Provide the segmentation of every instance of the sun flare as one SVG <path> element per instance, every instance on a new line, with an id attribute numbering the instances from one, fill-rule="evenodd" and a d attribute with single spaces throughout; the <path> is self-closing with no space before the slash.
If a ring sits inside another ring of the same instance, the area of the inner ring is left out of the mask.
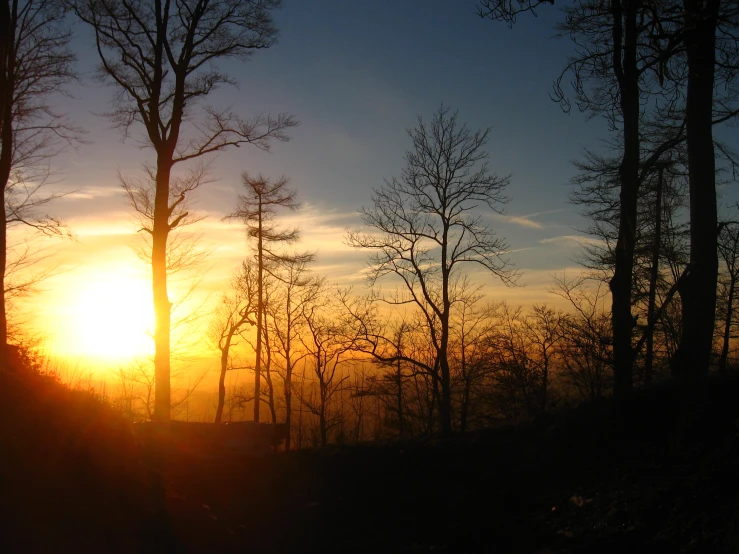
<path id="1" fill-rule="evenodd" d="M 153 351 L 151 332 L 153 328 L 153 314 L 150 283 L 141 276 L 114 274 L 100 274 L 88 279 L 78 292 L 77 297 L 71 307 L 71 344 L 64 345 L 66 350 L 78 354 L 111 359 L 132 358 L 148 354 Z"/>

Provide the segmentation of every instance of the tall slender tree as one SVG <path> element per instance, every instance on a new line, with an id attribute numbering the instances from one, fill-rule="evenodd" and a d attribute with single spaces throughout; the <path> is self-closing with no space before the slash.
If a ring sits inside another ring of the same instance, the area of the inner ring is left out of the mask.
<path id="1" fill-rule="evenodd" d="M 718 279 L 718 221 L 716 197 L 716 163 L 713 137 L 714 91 L 716 68 L 716 36 L 721 0 L 684 0 L 682 4 L 684 21 L 683 35 L 687 57 L 687 80 L 685 106 L 690 207 L 690 268 L 679 289 L 683 313 L 679 346 L 672 360 L 672 373 L 679 377 L 693 377 L 708 374 L 715 321 L 717 283 Z"/>
<path id="2" fill-rule="evenodd" d="M 170 346 L 171 308 L 167 279 L 169 237 L 187 215 L 180 209 L 193 187 L 171 187 L 175 167 L 232 146 L 248 144 L 267 150 L 272 140 L 288 140 L 286 131 L 297 123 L 290 115 L 241 117 L 228 110 L 209 106 L 195 107 L 220 85 L 234 84 L 234 80 L 214 65 L 231 57 L 244 61 L 257 50 L 270 47 L 275 43 L 278 34 L 271 14 L 280 4 L 280 0 L 196 0 L 185 2 L 166 0 L 70 0 L 79 18 L 93 29 L 100 62 L 100 78 L 115 89 L 110 119 L 126 136 L 136 124 L 143 127 L 145 144 L 155 151 L 156 161 L 149 167 L 152 228 L 145 229 L 151 236 L 152 289 L 155 318 L 155 368 L 156 382 L 154 419 L 164 421 L 170 419 Z"/>
<path id="3" fill-rule="evenodd" d="M 299 206 L 296 200 L 296 192 L 288 188 L 288 179 L 284 177 L 272 181 L 260 174 L 254 177 L 245 172 L 241 176 L 246 193 L 240 196 L 237 209 L 227 217 L 241 219 L 246 227 L 247 237 L 256 241 L 255 254 L 257 269 L 257 292 L 255 366 L 254 403 L 254 421 L 260 422 L 261 378 L 265 317 L 265 294 L 264 285 L 267 265 L 290 261 L 310 261 L 312 254 L 287 254 L 278 250 L 279 245 L 292 244 L 299 240 L 299 230 L 295 228 L 287 230 L 281 230 L 274 220 L 277 211 L 280 207 L 295 211 Z"/>

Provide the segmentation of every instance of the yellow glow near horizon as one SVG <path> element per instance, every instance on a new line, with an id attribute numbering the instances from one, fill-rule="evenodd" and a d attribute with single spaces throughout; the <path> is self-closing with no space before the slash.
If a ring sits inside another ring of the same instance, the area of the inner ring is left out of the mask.
<path id="1" fill-rule="evenodd" d="M 150 283 L 145 279 L 139 276 L 112 273 L 106 274 L 100 273 L 82 283 L 69 307 L 70 327 L 65 334 L 65 343 L 57 346 L 68 353 L 110 359 L 128 359 L 149 354 L 153 351 L 153 343 L 150 334 L 153 327 L 153 314 Z"/>

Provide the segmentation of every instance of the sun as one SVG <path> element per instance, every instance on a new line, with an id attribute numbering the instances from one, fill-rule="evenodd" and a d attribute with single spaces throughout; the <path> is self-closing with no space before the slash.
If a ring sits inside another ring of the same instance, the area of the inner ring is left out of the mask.
<path id="1" fill-rule="evenodd" d="M 128 359 L 149 354 L 153 351 L 153 342 L 151 336 L 154 322 L 150 283 L 140 275 L 117 272 L 109 273 L 100 272 L 86 277 L 77 292 L 75 298 L 70 307 L 70 323 L 72 327 L 67 334 L 72 344 L 63 345 L 68 352 L 99 358 L 114 359 Z"/>

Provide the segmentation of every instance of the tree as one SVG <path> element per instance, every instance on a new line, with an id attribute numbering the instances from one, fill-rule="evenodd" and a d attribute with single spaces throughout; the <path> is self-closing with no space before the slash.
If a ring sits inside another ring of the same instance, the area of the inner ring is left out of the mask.
<path id="1" fill-rule="evenodd" d="M 8 330 L 7 303 L 12 294 L 25 293 L 39 278 L 34 276 L 28 281 L 11 284 L 8 278 L 14 269 L 25 268 L 39 259 L 25 246 L 14 254 L 8 235 L 10 227 L 19 224 L 48 235 L 59 235 L 66 231 L 61 221 L 39 211 L 61 194 L 55 192 L 47 193 L 44 189 L 51 181 L 51 159 L 67 146 L 80 140 L 81 131 L 48 104 L 50 95 L 63 91 L 63 87 L 75 78 L 72 67 L 75 57 L 68 48 L 71 34 L 65 23 L 65 12 L 59 0 L 0 0 L 0 204 L 3 208 L 0 212 L 0 359 L 4 364 Z"/>
<path id="2" fill-rule="evenodd" d="M 211 321 L 209 332 L 210 338 L 220 352 L 220 366 L 218 390 L 218 399 L 215 418 L 215 424 L 221 424 L 225 400 L 225 379 L 228 370 L 232 369 L 230 353 L 232 348 L 237 346 L 237 340 L 247 324 L 255 326 L 256 302 L 256 281 L 253 265 L 245 261 L 239 272 L 232 281 L 231 292 L 223 295 Z"/>
<path id="3" fill-rule="evenodd" d="M 539 410 L 544 413 L 548 408 L 550 400 L 550 388 L 554 361 L 563 330 L 564 314 L 543 304 L 534 304 L 529 314 L 524 318 L 525 334 L 528 341 L 535 354 L 531 358 L 530 363 L 534 366 L 541 377 L 541 392 Z"/>
<path id="4" fill-rule="evenodd" d="M 719 371 L 724 374 L 727 370 L 727 366 L 730 343 L 732 336 L 732 328 L 735 323 L 735 307 L 737 291 L 737 285 L 739 281 L 739 225 L 730 223 L 723 225 L 719 233 L 718 247 L 720 256 L 725 266 L 725 274 L 720 281 L 720 288 L 723 293 L 724 309 L 721 323 L 723 328 L 721 332 L 721 349 L 718 367 Z"/>
<path id="5" fill-rule="evenodd" d="M 301 338 L 301 342 L 308 353 L 304 371 L 310 366 L 310 374 L 317 386 L 317 391 L 312 387 L 309 394 L 301 393 L 300 402 L 318 419 L 320 444 L 325 447 L 328 443 L 328 433 L 335 426 L 340 423 L 342 414 L 336 414 L 331 401 L 336 394 L 340 393 L 348 376 L 342 374 L 340 370 L 347 360 L 347 355 L 353 351 L 356 343 L 357 329 L 351 324 L 351 318 L 339 316 L 339 307 L 345 300 L 347 292 L 339 290 L 333 298 L 324 287 L 311 302 L 304 304 L 302 313 L 307 330 Z"/>
<path id="6" fill-rule="evenodd" d="M 274 277 L 278 290 L 272 295 L 272 301 L 267 307 L 267 314 L 272 323 L 272 334 L 275 354 L 283 360 L 275 365 L 281 366 L 277 371 L 282 379 L 285 414 L 286 435 L 285 446 L 286 452 L 291 450 L 291 436 L 293 396 L 293 375 L 296 367 L 309 353 L 299 350 L 301 325 L 304 321 L 302 315 L 305 307 L 315 301 L 323 286 L 323 280 L 309 276 L 307 265 L 309 260 L 299 257 L 295 259 L 282 259 L 270 272 Z"/>
<path id="7" fill-rule="evenodd" d="M 417 128 L 407 131 L 414 147 L 405 153 L 406 166 L 400 177 L 389 180 L 372 195 L 374 207 L 361 210 L 363 221 L 374 233 L 352 232 L 347 239 L 352 247 L 370 250 L 370 285 L 389 275 L 396 276 L 407 294 L 405 298 L 383 298 L 389 304 L 410 304 L 420 311 L 428 329 L 428 340 L 436 353 L 432 373 L 440 391 L 440 424 L 442 433 L 450 433 L 452 417 L 449 355 L 450 321 L 456 283 L 464 275 L 463 268 L 474 263 L 507 284 L 512 284 L 516 276 L 504 254 L 508 246 L 482 219 L 476 208 L 482 205 L 500 214 L 508 199 L 503 193 L 510 180 L 489 172 L 486 160 L 489 156 L 483 149 L 488 140 L 490 129 L 473 131 L 458 123 L 458 115 L 442 105 L 428 124 L 419 115 Z"/>
<path id="8" fill-rule="evenodd" d="M 564 275 L 557 279 L 552 292 L 567 301 L 573 309 L 572 313 L 565 315 L 561 323 L 561 347 L 562 375 L 565 381 L 577 390 L 582 400 L 591 400 L 605 395 L 612 385 L 611 369 L 613 364 L 612 329 L 604 304 L 606 293 L 601 280 L 597 280 L 594 287 L 589 287 L 586 278 L 569 279 Z"/>
<path id="9" fill-rule="evenodd" d="M 167 284 L 168 250 L 170 235 L 188 215 L 180 208 L 198 183 L 185 179 L 182 186 L 171 187 L 175 168 L 226 148 L 248 144 L 267 150 L 272 139 L 287 141 L 286 131 L 297 123 L 290 115 L 241 117 L 227 110 L 204 105 L 200 118 L 195 117 L 194 108 L 219 86 L 235 82 L 215 66 L 216 62 L 233 58 L 245 60 L 256 50 L 273 46 L 278 34 L 271 14 L 280 4 L 280 0 L 194 0 L 190 2 L 95 0 L 70 0 L 78 17 L 94 30 L 96 50 L 101 61 L 100 79 L 116 88 L 109 118 L 127 137 L 134 125 L 143 125 L 143 143 L 154 150 L 156 161 L 149 166 L 151 228 L 144 229 L 151 235 L 152 288 L 155 317 L 154 333 L 156 385 L 154 419 L 164 421 L 170 418 L 170 339 L 171 307 Z"/>
<path id="10" fill-rule="evenodd" d="M 667 307 L 664 303 L 671 301 L 688 262 L 688 226 L 684 219 L 687 203 L 682 147 L 663 155 L 665 159 L 650 164 L 651 170 L 645 172 L 643 162 L 640 176 L 635 241 L 633 252 L 631 310 L 636 320 L 635 328 L 643 332 L 633 349 L 633 357 L 638 361 L 642 347 L 646 346 L 644 355 L 643 384 L 650 387 L 654 371 L 655 354 L 660 350 L 667 351 L 666 345 L 655 342 L 662 330 L 658 325 Z M 619 164 L 617 160 L 601 157 L 588 151 L 586 160 L 575 164 L 580 171 L 573 181 L 578 186 L 571 196 L 571 202 L 581 207 L 583 215 L 591 222 L 584 231 L 597 240 L 584 246 L 580 262 L 597 277 L 608 280 L 615 266 L 615 249 L 618 237 L 620 205 L 620 191 Z M 645 156 L 651 161 L 652 153 L 646 148 Z"/>
<path id="11" fill-rule="evenodd" d="M 243 184 L 247 192 L 239 197 L 238 209 L 227 218 L 240 218 L 245 225 L 248 238 L 256 239 L 257 291 L 255 366 L 255 389 L 254 422 L 260 422 L 260 398 L 262 357 L 265 320 L 265 295 L 264 286 L 266 266 L 277 262 L 296 261 L 309 261 L 313 254 L 300 254 L 290 255 L 276 251 L 277 245 L 292 244 L 299 240 L 299 229 L 280 230 L 273 220 L 278 208 L 296 209 L 300 206 L 296 201 L 296 193 L 287 187 L 289 181 L 284 176 L 273 182 L 261 175 L 254 177 L 245 172 L 241 175 Z"/>
<path id="12" fill-rule="evenodd" d="M 612 321 L 614 334 L 615 394 L 622 396 L 627 394 L 632 386 L 633 359 L 632 336 L 635 321 L 631 312 L 634 254 L 639 184 L 641 93 L 642 70 L 639 66 L 639 37 L 644 28 L 639 22 L 641 6 L 637 1 L 612 0 L 607 7 L 598 2 L 578 2 L 564 9 L 567 17 L 559 30 L 569 33 L 577 43 L 577 56 L 570 60 L 565 71 L 573 74 L 578 105 L 582 109 L 597 114 L 605 114 L 620 131 L 622 142 L 622 155 L 619 165 L 620 200 L 618 238 L 614 253 L 614 272 L 610 282 L 612 297 Z M 532 11 L 543 2 L 532 0 L 483 0 L 480 4 L 480 16 L 504 20 L 511 24 L 519 12 Z M 558 82 L 554 92 L 569 110 L 569 104 L 561 93 Z M 588 88 L 587 81 L 595 81 L 594 91 Z"/>
<path id="13" fill-rule="evenodd" d="M 736 54 L 736 30 L 738 9 L 735 2 L 716 0 L 682 0 L 683 25 L 682 32 L 687 57 L 687 81 L 685 95 L 685 116 L 690 206 L 690 260 L 689 271 L 679 288 L 683 315 L 679 345 L 670 365 L 675 376 L 689 378 L 705 376 L 708 372 L 713 343 L 716 307 L 716 292 L 718 277 L 718 216 L 716 198 L 716 159 L 714 147 L 713 129 L 715 113 L 715 95 L 714 90 L 718 65 L 725 67 L 737 66 L 739 59 Z M 724 13 L 726 23 L 734 27 L 723 39 L 735 53 L 727 59 L 717 59 L 717 37 L 722 9 L 728 8 L 731 13 Z"/>
<path id="14" fill-rule="evenodd" d="M 658 148 L 653 148 L 648 157 L 642 157 L 642 173 L 649 173 L 654 165 L 664 162 L 662 155 L 682 142 L 686 142 L 690 205 L 690 264 L 678 284 L 683 313 L 679 345 L 670 362 L 673 375 L 687 377 L 706 375 L 709 366 L 716 304 L 717 258 L 716 152 L 732 157 L 726 148 L 714 141 L 713 126 L 736 118 L 736 79 L 739 66 L 739 48 L 736 38 L 739 5 L 731 0 L 616 0 L 606 3 L 595 0 L 578 0 L 565 9 L 566 17 L 563 27 L 577 43 L 578 55 L 567 67 L 576 74 L 574 85 L 580 109 L 605 108 L 614 129 L 618 130 L 623 144 L 620 174 L 619 238 L 615 253 L 615 271 L 612 279 L 615 373 L 616 394 L 629 389 L 630 365 L 634 357 L 631 334 L 635 325 L 627 308 L 630 256 L 637 213 L 634 208 L 640 183 L 637 178 L 638 146 L 647 134 L 641 127 L 640 114 L 648 109 L 657 111 L 657 126 L 666 132 Z M 544 2 L 537 0 L 480 0 L 478 15 L 513 23 L 517 14 L 534 10 Z M 588 92 L 578 74 L 584 74 L 605 81 L 605 85 Z M 555 98 L 563 99 L 559 79 L 555 86 Z"/>
<path id="15" fill-rule="evenodd" d="M 454 392 L 458 400 L 459 415 L 458 419 L 459 431 L 463 433 L 470 429 L 479 415 L 479 406 L 487 402 L 483 385 L 490 375 L 492 364 L 488 363 L 491 357 L 492 342 L 496 316 L 501 305 L 488 303 L 480 305 L 483 298 L 480 285 L 474 286 L 464 283 L 457 295 L 458 299 L 452 318 L 450 346 L 450 358 L 452 365 Z"/>
<path id="16" fill-rule="evenodd" d="M 114 404 L 130 422 L 151 420 L 155 406 L 155 378 L 150 359 L 136 359 L 117 369 L 117 377 L 119 382 L 118 393 L 112 399 Z M 187 385 L 173 390 L 172 410 L 176 414 L 187 409 L 189 400 L 206 375 L 206 371 L 195 376 L 194 380 L 188 379 Z"/>

